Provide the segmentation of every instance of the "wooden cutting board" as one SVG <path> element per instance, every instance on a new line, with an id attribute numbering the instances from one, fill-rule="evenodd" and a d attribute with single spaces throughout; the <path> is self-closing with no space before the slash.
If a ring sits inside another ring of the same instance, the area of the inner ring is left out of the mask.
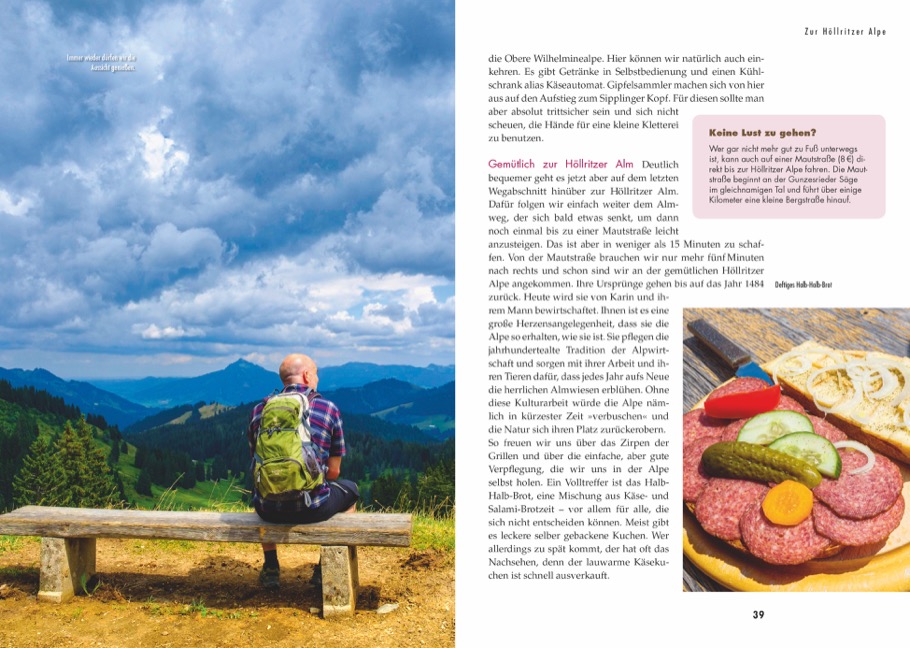
<path id="1" fill-rule="evenodd" d="M 832 557 L 796 566 L 776 566 L 767 564 L 705 533 L 688 508 L 684 507 L 683 520 L 683 552 L 692 565 L 718 584 L 731 590 L 746 591 L 910 591 L 910 505 L 900 525 L 885 542 L 875 547 L 849 548 Z M 903 496 L 910 504 L 910 466 L 899 464 L 904 481 Z M 758 354 L 760 359 L 769 360 L 777 355 L 766 352 Z M 745 311 L 736 311 L 734 317 L 754 317 Z M 694 311 L 686 315 L 691 319 L 699 315 Z M 689 409 L 694 409 L 701 405 L 700 400 Z M 786 309 L 787 317 L 793 317 L 791 310 Z M 831 316 L 829 312 L 823 314 L 823 320 Z M 814 311 L 808 310 L 808 316 L 816 315 Z M 760 313 L 758 321 L 764 318 L 766 314 Z M 779 354 L 790 350 L 782 347 Z M 702 387 L 704 395 L 710 390 Z M 901 321 L 907 316 L 901 312 Z M 715 311 L 714 316 L 725 311 Z"/>
<path id="2" fill-rule="evenodd" d="M 701 571 L 719 584 L 732 590 L 745 591 L 910 591 L 910 512 L 906 512 L 900 525 L 883 545 L 875 547 L 873 552 L 863 555 L 854 548 L 849 548 L 832 557 L 795 566 L 773 566 L 756 559 L 705 533 L 693 515 L 685 508 L 683 516 L 683 553 Z M 910 471 L 903 465 L 901 470 L 904 481 L 903 496 L 910 503 Z"/>

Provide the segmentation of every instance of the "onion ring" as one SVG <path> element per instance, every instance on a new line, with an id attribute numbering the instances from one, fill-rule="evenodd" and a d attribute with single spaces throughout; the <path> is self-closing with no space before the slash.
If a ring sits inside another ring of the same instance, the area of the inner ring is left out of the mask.
<path id="1" fill-rule="evenodd" d="M 853 440 L 845 440 L 833 443 L 835 448 L 846 448 L 855 450 L 860 452 L 867 457 L 867 462 L 862 466 L 850 471 L 849 474 L 854 475 L 860 475 L 871 471 L 875 464 L 875 454 L 865 445 Z"/>

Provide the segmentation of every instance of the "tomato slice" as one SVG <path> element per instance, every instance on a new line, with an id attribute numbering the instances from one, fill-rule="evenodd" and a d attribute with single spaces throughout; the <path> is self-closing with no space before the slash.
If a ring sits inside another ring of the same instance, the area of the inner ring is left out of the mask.
<path id="1" fill-rule="evenodd" d="M 710 416 L 725 419 L 737 419 L 750 417 L 772 410 L 779 404 L 781 392 L 780 385 L 778 384 L 756 391 L 733 393 L 715 397 L 709 397 L 704 404 L 705 413 Z"/>

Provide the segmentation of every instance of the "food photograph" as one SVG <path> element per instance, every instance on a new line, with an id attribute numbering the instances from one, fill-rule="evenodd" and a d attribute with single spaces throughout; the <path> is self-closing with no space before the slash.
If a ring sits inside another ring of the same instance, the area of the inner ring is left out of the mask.
<path id="1" fill-rule="evenodd" d="M 910 309 L 685 309 L 683 315 L 683 513 L 684 591 L 910 591 L 910 515 L 905 506 L 910 490 Z"/>

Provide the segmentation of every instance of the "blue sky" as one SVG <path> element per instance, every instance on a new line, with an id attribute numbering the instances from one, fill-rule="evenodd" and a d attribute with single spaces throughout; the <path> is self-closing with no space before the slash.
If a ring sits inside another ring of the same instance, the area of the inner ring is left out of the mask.
<path id="1" fill-rule="evenodd" d="M 287 351 L 307 351 L 323 366 L 355 361 L 425 365 L 454 363 L 454 2 L 387 1 L 365 2 L 259 2 L 221 0 L 197 2 L 17 2 L 3 10 L 0 31 L 0 272 L 0 367 L 45 368 L 65 378 L 195 375 L 218 369 L 240 357 L 273 369 Z M 135 69 L 116 72 L 104 68 L 125 65 Z M 114 54 L 114 60 L 77 59 Z"/>

